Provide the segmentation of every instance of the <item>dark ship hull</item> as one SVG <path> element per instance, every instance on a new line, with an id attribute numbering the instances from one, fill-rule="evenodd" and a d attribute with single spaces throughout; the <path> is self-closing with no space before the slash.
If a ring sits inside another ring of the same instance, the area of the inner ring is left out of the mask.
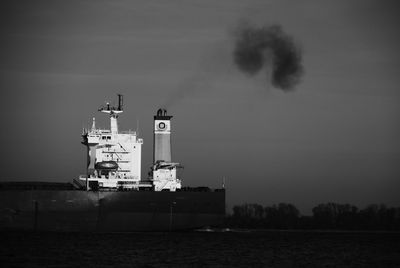
<path id="1" fill-rule="evenodd" d="M 192 189 L 184 191 L 172 192 L 137 191 L 95 191 L 43 189 L 2 189 L 0 193 L 0 229 L 38 230 L 49 231 L 78 231 L 111 232 L 156 231 L 182 230 L 200 228 L 206 226 L 215 226 L 220 225 L 225 214 L 225 193 L 224 189 L 216 190 Z"/>

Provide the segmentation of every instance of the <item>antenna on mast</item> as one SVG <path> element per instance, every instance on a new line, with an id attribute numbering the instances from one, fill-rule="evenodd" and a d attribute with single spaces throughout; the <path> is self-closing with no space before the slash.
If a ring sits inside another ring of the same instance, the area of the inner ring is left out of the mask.
<path id="1" fill-rule="evenodd" d="M 97 110 L 104 113 L 107 113 L 111 115 L 115 115 L 123 112 L 123 95 L 121 94 L 117 94 L 118 96 L 118 107 L 113 107 L 115 106 L 110 105 L 110 102 L 106 102 L 106 104 L 102 106 Z"/>
<path id="2" fill-rule="evenodd" d="M 116 109 L 114 106 L 110 106 L 110 104 L 108 101 L 105 106 L 101 106 L 99 109 L 100 112 L 106 113 L 110 115 L 111 132 L 114 134 L 118 134 L 118 126 L 117 122 L 118 114 L 122 113 L 123 111 L 123 96 L 122 94 L 118 94 L 118 106 Z"/>

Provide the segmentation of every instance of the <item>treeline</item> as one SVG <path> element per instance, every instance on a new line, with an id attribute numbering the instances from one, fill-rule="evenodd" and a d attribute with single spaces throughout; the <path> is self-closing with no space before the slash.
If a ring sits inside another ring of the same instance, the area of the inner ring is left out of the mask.
<path id="1" fill-rule="evenodd" d="M 363 209 L 358 209 L 355 205 L 345 204 L 327 203 L 318 205 L 312 209 L 312 216 L 302 216 L 299 211 L 294 205 L 285 203 L 279 203 L 281 204 L 264 207 L 258 204 L 246 204 L 234 206 L 232 214 L 226 216 L 225 221 L 225 226 L 233 228 L 293 229 L 315 229 L 360 230 L 400 230 L 400 207 L 395 208 L 377 204 L 370 205 Z"/>

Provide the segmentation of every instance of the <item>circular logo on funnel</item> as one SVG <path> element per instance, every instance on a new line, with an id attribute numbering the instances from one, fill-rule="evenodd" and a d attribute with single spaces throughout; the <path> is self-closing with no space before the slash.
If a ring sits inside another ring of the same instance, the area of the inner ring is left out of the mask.
<path id="1" fill-rule="evenodd" d="M 162 130 L 166 128 L 166 124 L 163 122 L 162 122 L 158 124 L 158 128 Z"/>

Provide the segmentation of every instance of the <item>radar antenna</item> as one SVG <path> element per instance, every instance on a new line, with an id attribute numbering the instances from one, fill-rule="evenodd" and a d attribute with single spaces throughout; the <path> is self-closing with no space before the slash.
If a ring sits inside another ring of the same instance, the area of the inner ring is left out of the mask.
<path id="1" fill-rule="evenodd" d="M 110 103 L 108 102 L 107 101 L 106 105 L 100 107 L 98 110 L 101 112 L 109 114 L 110 116 L 111 133 L 114 134 L 118 134 L 118 125 L 117 121 L 118 115 L 119 114 L 123 112 L 123 96 L 122 94 L 118 94 L 118 106 L 116 109 L 114 106 L 110 106 Z"/>
<path id="2" fill-rule="evenodd" d="M 123 95 L 121 94 L 117 94 L 118 96 L 118 107 L 110 106 L 110 103 L 108 102 L 104 105 L 99 108 L 98 111 L 112 115 L 116 115 L 122 113 L 123 111 Z"/>

